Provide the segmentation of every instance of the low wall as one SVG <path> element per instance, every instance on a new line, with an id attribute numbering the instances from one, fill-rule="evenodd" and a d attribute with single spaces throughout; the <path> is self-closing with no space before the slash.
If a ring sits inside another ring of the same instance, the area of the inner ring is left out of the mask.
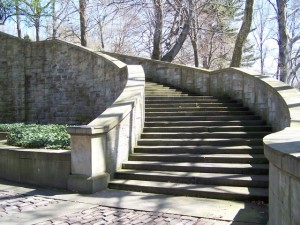
<path id="1" fill-rule="evenodd" d="M 90 123 L 85 126 L 70 127 L 68 130 L 71 135 L 72 163 L 71 175 L 68 182 L 68 188 L 71 190 L 86 193 L 95 192 L 106 188 L 110 177 L 116 170 L 121 168 L 122 162 L 128 160 L 128 156 L 131 152 L 141 134 L 143 129 L 145 108 L 144 96 L 145 80 L 144 72 L 142 66 L 127 66 L 128 70 L 128 80 L 124 90 L 116 101 L 109 108 Z"/>
<path id="2" fill-rule="evenodd" d="M 286 128 L 285 130 L 269 135 L 264 138 L 265 148 L 265 154 L 270 163 L 270 168 L 269 175 L 270 173 L 269 196 L 269 225 L 281 225 L 283 224 L 296 225 L 300 224 L 300 216 L 299 212 L 300 206 L 300 128 Z"/>
<path id="3" fill-rule="evenodd" d="M 43 41 L 39 42 L 27 42 L 23 40 L 0 32 L 0 122 L 20 122 L 43 123 L 74 124 L 78 125 L 87 124 L 110 106 L 121 93 L 124 88 L 127 81 L 127 76 L 126 65 L 106 55 L 95 53 L 86 48 L 65 42 L 56 40 Z"/>
<path id="4" fill-rule="evenodd" d="M 67 189 L 67 182 L 69 175 L 71 171 L 71 151 L 55 150 L 42 150 L 10 149 L 0 148 L 0 177 L 7 180 L 36 185 L 45 187 L 49 187 L 63 189 Z"/>

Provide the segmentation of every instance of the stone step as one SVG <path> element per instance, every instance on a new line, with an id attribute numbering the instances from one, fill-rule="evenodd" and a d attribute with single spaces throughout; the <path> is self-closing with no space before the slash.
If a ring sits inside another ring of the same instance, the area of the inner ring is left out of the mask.
<path id="1" fill-rule="evenodd" d="M 174 97 L 179 96 L 177 97 L 184 96 L 193 96 L 192 94 L 177 92 L 172 93 L 168 92 L 162 92 L 164 93 L 160 93 L 158 94 L 162 97 Z M 157 96 L 158 93 L 152 92 L 149 93 L 149 92 L 144 93 L 148 96 Z M 144 97 L 147 98 L 149 97 Z"/>
<path id="2" fill-rule="evenodd" d="M 161 117 L 165 116 L 169 117 L 174 116 L 209 116 L 207 115 L 213 116 L 217 116 L 222 115 L 220 116 L 227 115 L 233 116 L 236 115 L 254 115 L 254 113 L 250 111 L 183 111 L 175 112 L 177 111 L 169 112 L 147 112 L 146 110 L 145 116 L 148 117 Z"/>
<path id="3" fill-rule="evenodd" d="M 205 154 L 263 154 L 264 150 L 262 146 L 252 146 L 243 145 L 239 146 L 226 146 L 228 147 L 220 146 L 137 146 L 134 148 L 134 152 L 137 153 L 161 154 L 200 154 L 198 153 Z"/>
<path id="4" fill-rule="evenodd" d="M 166 104 L 170 105 L 173 103 L 195 103 L 193 104 L 202 103 L 223 103 L 221 104 L 228 103 L 238 103 L 234 100 L 230 99 L 215 99 L 197 98 L 193 99 L 181 97 L 179 98 L 167 99 L 163 98 L 155 100 L 145 99 L 145 103 L 154 104 L 161 104 L 165 105 Z"/>
<path id="5" fill-rule="evenodd" d="M 200 102 L 196 103 L 192 102 L 190 103 L 182 102 L 178 103 L 178 102 L 171 103 L 167 102 L 160 104 L 151 103 L 147 102 L 146 107 L 147 108 L 177 108 L 196 107 L 200 108 L 209 107 L 242 107 L 244 106 L 240 103 L 231 103 L 217 102 L 213 103 L 205 102 L 207 103 Z"/>
<path id="6" fill-rule="evenodd" d="M 236 120 L 232 121 L 145 121 L 144 126 L 147 127 L 168 127 L 187 126 L 205 126 L 209 127 L 214 126 L 259 126 L 257 125 L 265 126 L 265 121 L 261 120 Z"/>
<path id="7" fill-rule="evenodd" d="M 190 100 L 203 100 L 220 101 L 231 101 L 231 102 L 233 101 L 229 98 L 223 97 L 225 98 L 216 98 L 212 96 L 164 96 L 158 95 L 160 96 L 145 96 L 145 99 L 150 101 L 163 100 L 165 101 L 170 100 L 179 100 L 183 101 Z"/>
<path id="8" fill-rule="evenodd" d="M 173 139 L 178 139 L 189 138 L 187 139 L 196 138 L 202 138 L 200 139 L 207 138 L 218 138 L 216 139 L 225 138 L 227 139 L 232 138 L 262 138 L 269 134 L 269 132 L 217 132 L 167 132 L 147 132 L 143 131 L 145 132 L 141 134 L 141 138 L 144 139 L 168 139 L 166 138 Z"/>
<path id="9" fill-rule="evenodd" d="M 269 178 L 268 175 L 257 175 L 235 174 L 213 173 L 201 173 L 189 172 L 191 173 L 184 172 L 162 171 L 155 171 L 133 170 L 122 170 L 115 173 L 114 178 L 118 179 L 137 180 L 153 181 L 178 183 L 193 184 L 219 185 L 230 186 L 251 187 L 255 187 L 268 188 L 268 182 Z"/>
<path id="10" fill-rule="evenodd" d="M 183 126 L 163 127 L 144 127 L 143 131 L 146 132 L 260 132 L 264 131 L 268 133 L 271 132 L 271 127 L 266 125 L 263 125 L 259 126 Z"/>
<path id="11" fill-rule="evenodd" d="M 129 160 L 136 161 L 149 161 L 172 162 L 194 162 L 217 163 L 244 163 L 259 164 L 268 163 L 268 161 L 263 154 L 202 154 L 204 153 L 198 154 L 182 154 L 184 153 L 178 154 L 162 154 L 136 153 L 129 156 Z"/>
<path id="12" fill-rule="evenodd" d="M 249 109 L 246 107 L 220 107 L 222 106 L 216 107 L 186 107 L 184 108 L 180 107 L 174 108 L 176 107 L 164 108 L 153 108 L 149 107 L 149 109 L 146 105 L 145 111 L 146 113 L 151 112 L 182 112 L 197 111 L 245 111 Z"/>
<path id="13" fill-rule="evenodd" d="M 260 120 L 260 117 L 256 115 L 221 115 L 217 116 L 150 116 L 145 117 L 145 121 L 147 122 L 154 121 L 233 121 L 252 120 Z"/>
<path id="14" fill-rule="evenodd" d="M 139 139 L 138 141 L 138 145 L 151 146 L 171 146 L 175 145 L 182 146 L 195 146 L 199 145 L 200 146 L 204 145 L 223 146 L 228 146 L 247 145 L 262 145 L 263 143 L 261 138 L 244 139 L 242 138 L 232 138 L 228 139 L 224 138 L 214 138 L 216 139 L 210 138 L 206 138 L 201 139 L 201 138 L 190 139 L 186 138 L 188 139 Z"/>
<path id="15" fill-rule="evenodd" d="M 147 170 L 152 171 L 154 170 L 159 171 L 168 171 L 191 172 L 215 173 L 221 173 L 250 174 L 255 175 L 263 174 L 268 175 L 268 164 L 258 164 L 236 163 L 211 163 L 189 162 L 160 162 L 152 161 L 150 162 L 146 161 L 140 162 L 142 161 L 129 161 L 122 164 L 122 169 L 143 170 Z"/>
<path id="16" fill-rule="evenodd" d="M 144 181 L 138 180 L 128 180 L 118 179 L 110 182 L 108 187 L 111 188 L 132 191 L 154 193 L 161 194 L 174 195 L 196 197 L 211 198 L 215 198 L 231 200 L 248 200 L 261 199 L 259 200 L 267 199 L 268 195 L 268 188 L 259 188 L 237 187 L 226 186 L 212 185 L 190 184 L 182 184 L 167 182 Z"/>

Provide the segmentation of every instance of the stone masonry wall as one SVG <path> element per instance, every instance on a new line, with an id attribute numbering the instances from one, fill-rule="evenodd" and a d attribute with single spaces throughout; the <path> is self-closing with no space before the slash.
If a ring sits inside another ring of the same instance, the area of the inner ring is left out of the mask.
<path id="1" fill-rule="evenodd" d="M 25 117 L 24 110 L 24 101 L 25 79 L 24 73 L 25 57 L 24 53 L 26 44 L 26 42 L 17 39 L 7 35 L 3 35 L 0 32 L 0 122 L 23 121 Z"/>
<path id="2" fill-rule="evenodd" d="M 0 57 L 0 77 L 1 81 L 0 88 L 0 122 L 18 122 L 22 121 L 35 123 L 82 124 L 87 124 L 99 115 L 114 102 L 125 86 L 127 78 L 126 75 L 126 68 L 119 68 L 104 57 L 78 46 L 59 41 L 25 42 L 14 37 L 0 33 L 0 43 L 1 53 L 4 52 Z"/>

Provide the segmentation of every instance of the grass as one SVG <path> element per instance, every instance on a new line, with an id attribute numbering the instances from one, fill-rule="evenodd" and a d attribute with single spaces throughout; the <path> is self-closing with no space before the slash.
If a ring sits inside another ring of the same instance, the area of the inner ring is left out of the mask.
<path id="1" fill-rule="evenodd" d="M 27 148 L 36 148 L 57 149 L 66 149 L 70 148 L 70 136 L 67 131 L 67 125 L 59 125 L 53 124 L 47 125 L 31 124 L 17 123 L 12 124 L 0 124 L 0 131 L 4 132 L 8 132 L 7 140 L 7 144 Z"/>

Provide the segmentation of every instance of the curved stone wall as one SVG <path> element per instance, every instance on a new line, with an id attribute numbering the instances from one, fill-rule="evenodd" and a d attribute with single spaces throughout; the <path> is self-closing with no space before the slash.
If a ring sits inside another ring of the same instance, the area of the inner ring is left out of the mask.
<path id="1" fill-rule="evenodd" d="M 0 44 L 1 48 L 0 63 L 0 106 L 0 122 L 21 122 L 71 124 L 87 124 L 100 114 L 114 102 L 124 88 L 127 80 L 127 76 L 126 65 L 103 54 L 97 54 L 83 47 L 60 41 L 25 42 L 25 41 L 0 32 Z"/>
<path id="2" fill-rule="evenodd" d="M 274 131 L 278 131 L 290 126 L 300 126 L 300 95 L 298 91 L 279 81 L 269 77 L 260 75 L 253 72 L 235 68 L 230 68 L 222 70 L 213 71 L 159 61 L 124 55 L 113 53 L 106 53 L 119 59 L 128 64 L 138 64 L 142 65 L 145 71 L 147 79 L 171 85 L 204 95 L 222 96 L 227 95 L 234 99 L 242 101 L 244 105 L 248 107 L 263 118 L 268 124 L 272 125 Z"/>

